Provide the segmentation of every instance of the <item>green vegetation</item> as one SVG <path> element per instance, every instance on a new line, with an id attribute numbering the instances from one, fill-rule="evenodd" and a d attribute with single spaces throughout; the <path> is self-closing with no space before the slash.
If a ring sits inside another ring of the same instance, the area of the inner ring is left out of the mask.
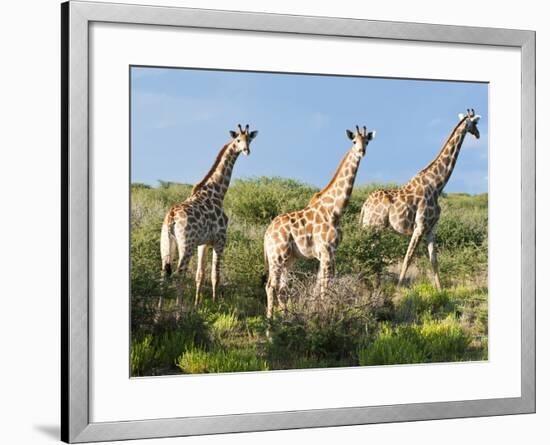
<path id="1" fill-rule="evenodd" d="M 175 310 L 175 279 L 163 285 L 160 280 L 159 235 L 163 217 L 170 206 L 185 199 L 192 189 L 190 185 L 163 182 L 156 188 L 141 184 L 132 184 L 131 230 L 131 375 L 136 376 L 159 375 L 175 373 L 209 373 L 344 366 L 437 362 L 487 359 L 487 218 L 487 195 L 448 194 L 440 198 L 442 213 L 437 232 L 442 291 L 433 289 L 426 245 L 421 244 L 408 274 L 408 287 L 396 288 L 397 274 L 409 240 L 389 230 L 363 230 L 358 225 L 360 209 L 368 194 L 380 186 L 356 186 L 342 221 L 344 239 L 339 248 L 336 261 L 336 276 L 324 302 L 315 297 L 314 289 L 317 264 L 315 260 L 297 261 L 290 282 L 290 302 L 286 313 L 277 313 L 270 324 L 265 318 L 265 292 L 263 286 L 263 235 L 271 219 L 278 214 L 304 207 L 316 189 L 293 180 L 275 177 L 233 181 L 225 199 L 225 210 L 230 218 L 228 239 L 222 262 L 221 299 L 212 303 L 210 287 L 207 279 L 199 309 L 193 311 L 195 258 L 191 263 L 185 282 L 185 305 L 182 313 Z M 159 295 L 164 295 L 165 303 L 161 315 L 155 311 Z"/>

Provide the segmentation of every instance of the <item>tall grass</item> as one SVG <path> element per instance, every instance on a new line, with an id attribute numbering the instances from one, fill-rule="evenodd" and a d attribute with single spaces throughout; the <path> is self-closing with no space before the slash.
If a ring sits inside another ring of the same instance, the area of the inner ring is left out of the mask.
<path id="1" fill-rule="evenodd" d="M 178 368 L 184 373 L 188 374 L 205 373 L 237 372 L 252 371 L 264 371 L 269 369 L 266 361 L 259 358 L 254 350 L 242 349 L 244 350 L 231 350 L 227 351 L 221 350 L 215 350 L 211 352 L 194 348 L 184 351 L 178 358 L 176 363 Z"/>
<path id="2" fill-rule="evenodd" d="M 465 359 L 467 349 L 473 339 L 463 331 L 458 321 L 451 316 L 443 320 L 427 320 L 422 325 L 409 324 L 393 326 L 384 324 L 376 338 L 359 351 L 359 364 L 364 366 L 373 365 L 403 364 L 460 361 Z"/>

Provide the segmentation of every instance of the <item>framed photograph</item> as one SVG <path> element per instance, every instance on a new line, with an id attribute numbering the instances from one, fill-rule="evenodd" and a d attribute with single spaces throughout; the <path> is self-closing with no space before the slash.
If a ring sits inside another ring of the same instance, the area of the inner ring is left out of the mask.
<path id="1" fill-rule="evenodd" d="M 62 3 L 62 272 L 62 440 L 70 443 L 528 413 L 535 412 L 535 33 L 530 31 L 83 2 Z"/>

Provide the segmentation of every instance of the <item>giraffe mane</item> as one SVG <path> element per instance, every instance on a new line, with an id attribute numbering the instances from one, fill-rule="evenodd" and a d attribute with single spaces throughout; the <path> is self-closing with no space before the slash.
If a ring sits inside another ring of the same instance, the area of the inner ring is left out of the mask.
<path id="1" fill-rule="evenodd" d="M 219 165 L 224 154 L 227 150 L 231 143 L 226 143 L 219 152 L 213 164 L 208 172 L 200 182 L 193 186 L 191 194 L 195 194 L 199 189 L 203 187 L 213 174 Z"/>
<path id="2" fill-rule="evenodd" d="M 465 120 L 469 118 L 468 114 L 459 121 L 448 137 L 446 141 L 438 154 L 432 161 L 429 165 L 422 169 L 420 173 L 424 173 L 432 167 L 436 162 L 442 154 L 450 140 L 453 136 L 459 127 Z"/>
<path id="3" fill-rule="evenodd" d="M 319 198 L 332 186 L 339 174 L 349 156 L 351 152 L 351 150 L 345 154 L 345 155 L 341 161 L 334 175 L 328 184 L 320 191 L 314 194 L 310 201 L 308 205 L 312 204 Z"/>

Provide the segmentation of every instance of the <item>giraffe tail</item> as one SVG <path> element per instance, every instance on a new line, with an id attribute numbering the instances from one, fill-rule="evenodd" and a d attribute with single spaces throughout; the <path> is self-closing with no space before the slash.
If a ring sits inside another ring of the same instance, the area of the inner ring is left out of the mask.
<path id="1" fill-rule="evenodd" d="M 269 273 L 269 265 L 266 251 L 264 246 L 264 256 L 263 254 L 264 260 L 264 272 L 263 272 L 261 281 L 262 283 L 262 287 L 263 287 L 267 284 Z"/>
<path id="2" fill-rule="evenodd" d="M 162 273 L 163 277 L 168 277 L 172 274 L 171 259 L 172 261 L 171 255 L 174 246 L 172 245 L 174 242 L 173 238 L 170 235 L 170 227 L 172 220 L 169 213 L 165 218 L 161 229 L 160 244 L 160 248 L 162 263 Z"/>

